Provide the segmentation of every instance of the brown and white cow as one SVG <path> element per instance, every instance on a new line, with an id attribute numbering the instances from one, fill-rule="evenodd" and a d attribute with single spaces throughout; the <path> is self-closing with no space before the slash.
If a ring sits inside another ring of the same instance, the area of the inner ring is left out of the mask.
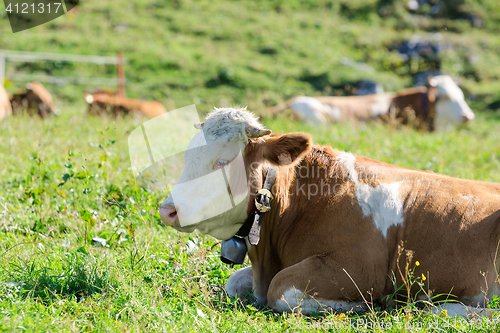
<path id="1" fill-rule="evenodd" d="M 276 169 L 277 175 L 272 191 L 271 211 L 264 214 L 258 246 L 247 245 L 252 266 L 238 270 L 229 279 L 226 288 L 229 295 L 244 296 L 246 292 L 252 292 L 259 302 L 281 312 L 300 308 L 304 314 L 328 308 L 339 310 L 364 309 L 363 299 L 378 300 L 394 292 L 393 277 L 398 287 L 403 284 L 401 272 L 405 272 L 406 259 L 404 254 L 398 259 L 401 249 L 412 254 L 411 269 L 415 268 L 414 276 L 426 276 L 425 289 L 435 295 L 451 293 L 459 301 L 472 307 L 482 306 L 495 295 L 500 295 L 497 273 L 500 263 L 498 252 L 500 237 L 500 184 L 458 179 L 430 172 L 407 169 L 323 146 L 313 145 L 310 135 L 302 133 L 270 135 L 252 114 L 243 109 L 217 109 L 209 115 L 200 132 L 193 138 L 185 155 L 186 166 L 179 182 L 161 206 L 160 215 L 163 223 L 183 232 L 199 231 L 222 240 L 231 238 L 255 210 L 254 195 L 262 186 L 268 165 Z M 229 186 L 202 188 L 203 182 L 191 188 L 186 180 L 229 168 L 242 149 L 246 174 L 244 183 L 248 190 L 248 196 L 242 205 L 237 205 L 232 211 L 204 220 L 203 214 L 219 204 L 219 196 L 230 187 L 235 174 L 230 170 L 225 173 Z M 198 141 L 202 135 L 211 148 L 205 150 Z M 412 293 L 417 294 L 420 288 L 414 283 Z M 189 200 L 175 201 L 184 196 Z M 206 193 L 201 199 L 197 193 Z"/>
<path id="2" fill-rule="evenodd" d="M 26 112 L 30 115 L 38 114 L 40 117 L 44 118 L 50 115 L 59 115 L 60 111 L 54 105 L 52 96 L 48 90 L 39 82 L 32 82 L 27 84 L 26 85 L 26 91 L 24 92 L 14 94 L 10 100 L 12 106 L 12 110 L 14 114 Z"/>
<path id="3" fill-rule="evenodd" d="M 316 123 L 321 123 L 343 121 L 365 121 L 370 119 L 381 118 L 386 120 L 391 117 L 399 118 L 404 122 L 408 122 L 409 112 L 413 112 L 413 117 L 417 122 L 419 126 L 426 125 L 431 130 L 435 129 L 440 130 L 473 120 L 475 115 L 465 101 L 463 93 L 450 76 L 446 75 L 440 75 L 429 79 L 429 88 L 423 87 L 410 88 L 394 93 L 386 93 L 361 96 L 335 97 L 330 96 L 316 97 L 301 96 L 293 98 L 283 105 L 273 107 L 270 111 L 273 115 L 287 108 L 291 108 L 298 117 L 305 121 Z"/>
<path id="4" fill-rule="evenodd" d="M 3 85 L 0 85 L 0 120 L 7 117 L 12 114 L 11 104 L 10 103 L 8 94 Z"/>
<path id="5" fill-rule="evenodd" d="M 154 101 L 145 101 L 127 98 L 122 98 L 105 91 L 95 93 L 93 94 L 85 94 L 85 99 L 88 104 L 88 113 L 95 115 L 105 114 L 115 116 L 128 114 L 131 112 L 139 112 L 148 117 L 151 118 L 164 114 L 166 111 L 165 107 L 160 102 Z"/>

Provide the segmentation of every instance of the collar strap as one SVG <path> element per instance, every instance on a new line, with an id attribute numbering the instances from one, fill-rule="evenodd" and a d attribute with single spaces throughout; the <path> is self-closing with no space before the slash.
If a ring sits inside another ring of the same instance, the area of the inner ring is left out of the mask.
<path id="1" fill-rule="evenodd" d="M 257 193 L 255 199 L 255 207 L 254 214 L 250 214 L 242 227 L 238 231 L 235 235 L 242 237 L 248 236 L 249 241 L 251 245 L 257 245 L 260 239 L 260 229 L 262 222 L 263 214 L 271 210 L 270 202 L 273 198 L 271 190 L 274 185 L 276 177 L 276 171 L 273 167 L 268 167 L 267 172 L 263 186 Z"/>

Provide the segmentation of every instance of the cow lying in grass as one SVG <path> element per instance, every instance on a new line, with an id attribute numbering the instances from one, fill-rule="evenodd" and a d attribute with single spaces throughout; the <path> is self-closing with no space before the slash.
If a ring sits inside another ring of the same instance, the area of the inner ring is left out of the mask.
<path id="1" fill-rule="evenodd" d="M 12 114 L 11 103 L 10 105 L 9 97 L 3 85 L 0 85 L 0 120 L 1 120 L 7 117 Z"/>
<path id="2" fill-rule="evenodd" d="M 311 137 L 303 133 L 272 135 L 245 109 L 217 109 L 208 116 L 206 122 L 196 127 L 204 129 L 193 138 L 185 155 L 186 166 L 180 180 L 159 209 L 162 222 L 182 232 L 199 231 L 225 241 L 236 234 L 256 209 L 255 198 L 272 166 L 276 172 L 269 212 L 263 214 L 259 243 L 255 246 L 246 241 L 252 266 L 236 271 L 229 279 L 225 288 L 229 295 L 242 297 L 252 291 L 258 302 L 281 312 L 300 308 L 306 314 L 329 308 L 336 310 L 366 309 L 363 299 L 379 301 L 395 292 L 395 287 L 404 285 L 406 262 L 419 282 L 426 278 L 423 289 L 431 295 L 453 294 L 449 297 L 472 307 L 482 307 L 495 295 L 500 295 L 497 274 L 500 258 L 497 254 L 500 237 L 500 184 L 458 179 L 430 172 L 408 169 L 339 151 L 327 146 L 313 145 Z M 249 194 L 239 205 L 236 199 L 233 210 L 208 219 L 203 215 L 219 204 L 219 199 L 229 188 L 234 199 L 242 194 L 232 185 L 239 175 L 231 167 L 241 150 L 245 167 L 243 183 Z M 189 185 L 189 181 L 225 169 L 228 186 L 206 188 Z M 426 297 L 415 282 L 411 287 L 412 297 Z M 184 204 L 193 201 L 197 203 L 196 210 Z M 199 145 L 203 136 L 210 149 Z M 450 302 L 448 314 L 457 313 Z"/>
<path id="3" fill-rule="evenodd" d="M 150 118 L 152 118 L 164 114 L 166 111 L 164 106 L 160 102 L 154 101 L 145 101 L 127 98 L 122 98 L 112 94 L 107 91 L 104 91 L 93 94 L 85 94 L 85 99 L 88 105 L 88 114 L 99 115 L 104 114 L 112 116 L 125 115 L 129 114 L 132 112 L 138 112 Z"/>
<path id="4" fill-rule="evenodd" d="M 24 92 L 14 94 L 10 100 L 12 107 L 13 114 L 17 114 L 25 112 L 31 115 L 36 114 L 43 118 L 52 115 L 59 115 L 60 111 L 54 106 L 52 96 L 48 90 L 39 82 L 31 82 L 26 85 L 26 91 Z"/>
<path id="5" fill-rule="evenodd" d="M 365 121 L 371 119 L 380 118 L 387 121 L 393 118 L 405 123 L 414 123 L 418 128 L 433 130 L 440 130 L 470 121 L 474 119 L 474 114 L 465 101 L 463 93 L 449 75 L 441 75 L 428 79 L 428 87 L 420 87 L 403 90 L 396 93 L 386 93 L 361 96 L 337 97 L 328 96 L 318 97 L 301 96 L 293 98 L 283 105 L 273 107 L 270 111 L 273 115 L 290 107 L 301 120 L 317 123 L 344 121 Z"/>

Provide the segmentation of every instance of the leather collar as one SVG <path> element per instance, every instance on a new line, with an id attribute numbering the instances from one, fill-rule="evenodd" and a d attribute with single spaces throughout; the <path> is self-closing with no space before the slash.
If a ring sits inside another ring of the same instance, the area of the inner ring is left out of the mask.
<path id="1" fill-rule="evenodd" d="M 253 214 L 251 213 L 241 228 L 237 231 L 236 236 L 244 237 L 248 236 L 249 243 L 252 245 L 257 245 L 260 239 L 260 229 L 262 222 L 263 214 L 271 209 L 270 202 L 273 199 L 272 194 L 272 188 L 274 185 L 276 177 L 276 170 L 272 167 L 268 167 L 262 188 L 257 193 L 255 199 L 255 208 Z"/>

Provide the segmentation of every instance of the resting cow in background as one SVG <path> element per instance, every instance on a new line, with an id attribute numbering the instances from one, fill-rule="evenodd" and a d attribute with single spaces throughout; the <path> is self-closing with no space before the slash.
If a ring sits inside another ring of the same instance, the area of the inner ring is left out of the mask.
<path id="1" fill-rule="evenodd" d="M 451 293 L 454 299 L 473 307 L 482 306 L 500 292 L 497 276 L 500 259 L 496 254 L 500 237 L 500 184 L 458 179 L 434 173 L 403 168 L 323 146 L 313 145 L 310 135 L 302 133 L 271 135 L 252 114 L 243 109 L 218 109 L 209 115 L 205 123 L 195 125 L 203 130 L 194 136 L 185 155 L 185 168 L 180 179 L 160 208 L 161 221 L 183 232 L 199 231 L 222 240 L 229 239 L 237 233 L 245 238 L 252 266 L 238 270 L 228 280 L 226 290 L 229 295 L 242 297 L 252 291 L 258 302 L 281 312 L 300 308 L 304 314 L 328 309 L 345 310 L 366 308 L 363 299 L 378 301 L 395 291 L 393 280 L 401 287 L 407 260 L 415 277 L 426 276 L 425 289 L 432 291 L 432 296 Z M 254 227 L 254 214 L 263 195 L 274 198 L 269 203 L 270 211 L 262 213 L 259 242 L 251 244 Z M 206 213 L 219 205 L 221 195 L 226 195 L 229 189 L 236 205 L 232 210 L 208 219 Z M 224 172 L 227 185 L 203 189 L 204 182 L 196 182 L 201 176 Z M 235 198 L 241 195 L 234 184 L 243 176 L 242 186 L 248 190 L 240 205 Z M 459 304 L 446 305 L 449 314 L 471 309 Z M 245 169 L 240 175 L 232 165 L 241 159 Z M 417 283 L 411 285 L 411 294 L 423 296 Z M 253 227 L 248 234 L 248 222 Z"/>
<path id="2" fill-rule="evenodd" d="M 125 115 L 131 112 L 139 112 L 147 117 L 152 118 L 164 114 L 166 111 L 165 107 L 159 102 L 155 101 L 145 101 L 127 98 L 122 98 L 107 92 L 101 92 L 93 94 L 86 94 L 85 99 L 88 104 L 88 113 L 95 115 L 105 114 L 110 115 L 115 117 L 119 115 Z"/>
<path id="3" fill-rule="evenodd" d="M 94 90 L 89 94 L 93 95 L 98 94 L 102 94 L 110 96 L 117 96 L 118 94 L 117 92 L 108 88 L 98 88 Z"/>
<path id="4" fill-rule="evenodd" d="M 271 109 L 271 113 L 275 114 L 290 107 L 302 120 L 317 123 L 344 121 L 365 121 L 371 119 L 380 118 L 384 120 L 399 119 L 404 123 L 415 122 L 418 127 L 441 130 L 473 120 L 475 115 L 465 101 L 463 92 L 449 75 L 440 75 L 428 79 L 428 87 L 419 87 L 407 89 L 396 93 L 386 93 L 361 96 L 337 97 L 326 96 L 322 97 L 313 97 L 301 96 L 291 99 L 284 105 L 277 106 Z"/>
<path id="5" fill-rule="evenodd" d="M 15 114 L 26 112 L 30 115 L 38 114 L 40 117 L 44 118 L 52 114 L 59 115 L 59 109 L 55 108 L 51 94 L 50 94 L 40 82 L 31 82 L 26 85 L 26 92 L 18 93 L 14 94 L 10 99 L 14 115 Z"/>
<path id="6" fill-rule="evenodd" d="M 3 85 L 0 85 L 0 120 L 7 117 L 12 114 L 11 103 L 10 105 L 9 97 Z"/>

